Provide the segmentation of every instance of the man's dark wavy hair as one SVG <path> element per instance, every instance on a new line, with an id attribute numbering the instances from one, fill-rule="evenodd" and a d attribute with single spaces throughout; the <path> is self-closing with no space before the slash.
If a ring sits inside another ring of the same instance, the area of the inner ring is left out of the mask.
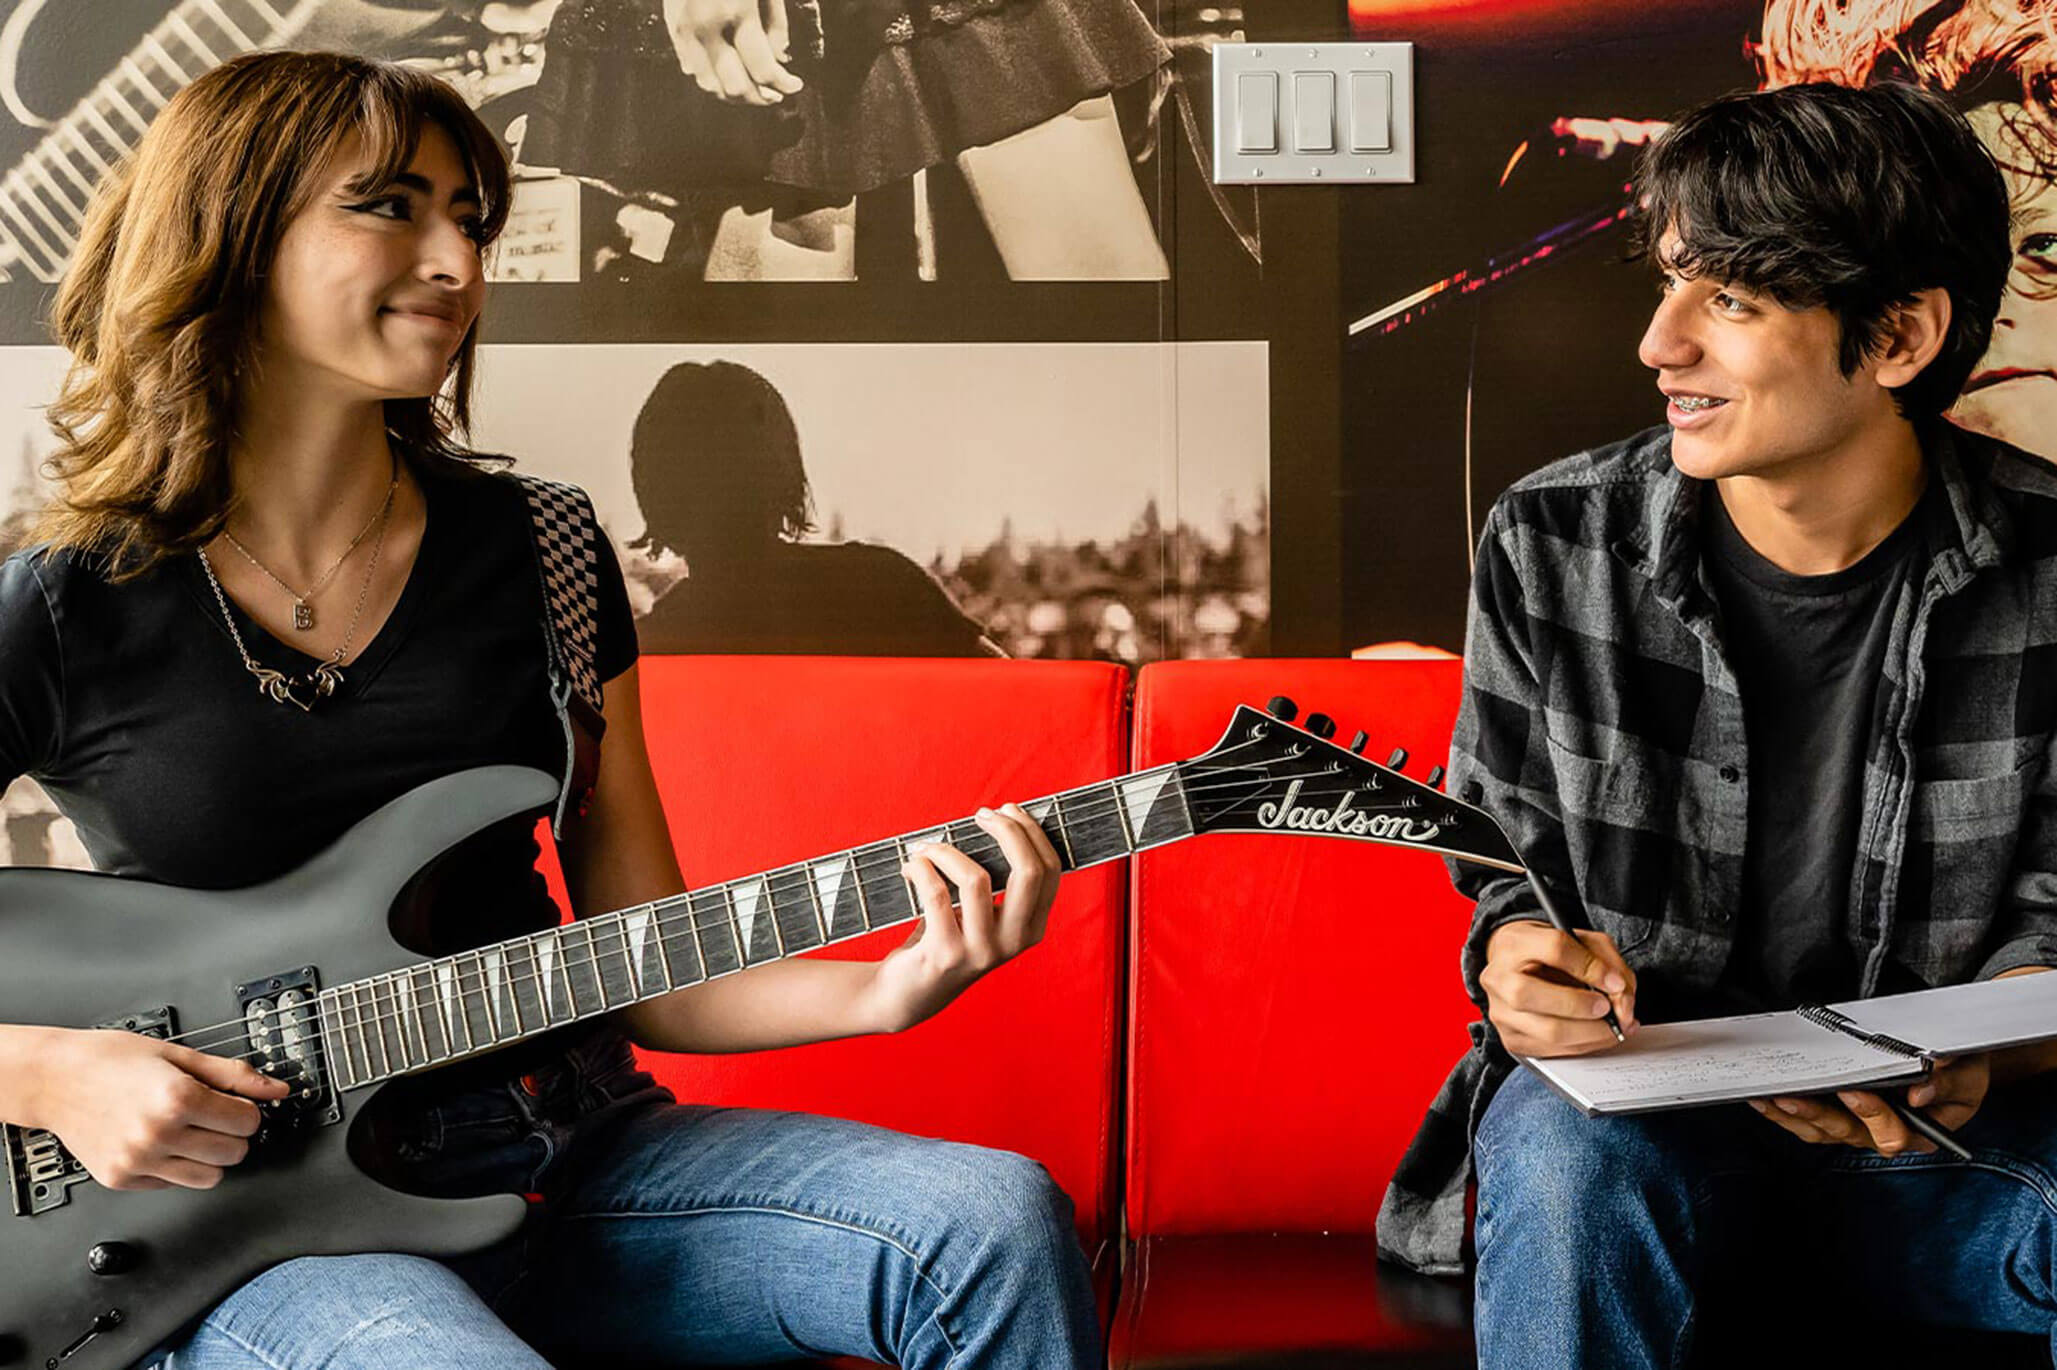
<path id="1" fill-rule="evenodd" d="M 1988 345 L 2011 263 L 2009 201 L 2001 172 L 1964 117 L 1942 98 L 1909 85 L 1888 83 L 1857 89 L 1817 82 L 1723 97 L 1684 115 L 1644 152 L 1638 172 L 1637 252 L 1663 270 L 1736 284 L 1791 308 L 1827 307 L 1841 324 L 1840 367 L 1846 377 L 1885 345 L 1896 311 L 1926 289 L 1944 288 L 1952 305 L 1948 334 L 1938 355 L 1915 378 L 1892 392 L 1901 415 L 1918 421 L 1948 410 Z M 1659 241 L 1670 228 L 1680 235 L 1670 260 L 1658 260 Z"/>

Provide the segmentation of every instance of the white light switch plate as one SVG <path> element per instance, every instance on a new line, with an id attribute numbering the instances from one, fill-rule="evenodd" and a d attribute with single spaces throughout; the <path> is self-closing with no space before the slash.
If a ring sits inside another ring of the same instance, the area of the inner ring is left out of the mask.
<path id="1" fill-rule="evenodd" d="M 1214 181 L 1225 184 L 1323 184 L 1410 183 L 1414 181 L 1413 44 L 1402 42 L 1349 43 L 1220 43 L 1213 47 L 1214 119 Z M 1239 96 L 1262 91 L 1274 102 L 1276 129 L 1268 140 L 1253 128 L 1264 112 L 1243 110 Z M 1240 151 L 1269 142 L 1272 152 Z M 1243 81 L 1242 77 L 1268 75 L 1272 80 Z M 1304 79 L 1326 73 L 1332 80 Z M 1327 151 L 1302 150 L 1327 145 Z"/>

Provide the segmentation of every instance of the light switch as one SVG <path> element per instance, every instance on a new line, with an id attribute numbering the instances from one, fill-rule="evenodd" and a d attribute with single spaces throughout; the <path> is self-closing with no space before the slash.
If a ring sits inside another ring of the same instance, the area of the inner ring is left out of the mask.
<path id="1" fill-rule="evenodd" d="M 1349 128 L 1350 150 L 1355 153 L 1377 153 L 1389 151 L 1392 144 L 1391 115 L 1392 93 L 1392 74 L 1384 71 L 1359 71 L 1350 73 L 1349 94 Z"/>
<path id="2" fill-rule="evenodd" d="M 1209 132 L 1210 176 L 1215 183 L 1266 186 L 1408 183 L 1414 180 L 1416 132 L 1412 45 L 1405 42 L 1270 42 L 1220 42 L 1210 45 L 1214 118 Z"/>
<path id="3" fill-rule="evenodd" d="M 1331 72 L 1296 71 L 1293 78 L 1294 118 L 1294 151 L 1302 153 L 1334 152 L 1335 147 L 1335 75 Z"/>
<path id="4" fill-rule="evenodd" d="M 1278 149 L 1278 80 L 1275 73 L 1243 73 L 1237 80 L 1236 151 L 1247 154 L 1275 153 Z"/>

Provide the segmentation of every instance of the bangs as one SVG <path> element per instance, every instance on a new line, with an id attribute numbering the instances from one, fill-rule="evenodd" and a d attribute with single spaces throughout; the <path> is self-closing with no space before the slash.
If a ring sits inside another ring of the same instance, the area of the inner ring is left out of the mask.
<path id="1" fill-rule="evenodd" d="M 382 63 L 362 85 L 360 102 L 325 151 L 331 160 L 350 130 L 357 133 L 368 167 L 347 184 L 353 194 L 368 195 L 391 185 L 414 159 L 425 129 L 439 127 L 451 137 L 471 185 L 477 190 L 480 199 L 479 240 L 482 247 L 491 244 L 503 231 L 508 217 L 511 186 L 507 155 L 500 142 L 454 90 L 434 76 L 409 68 Z"/>

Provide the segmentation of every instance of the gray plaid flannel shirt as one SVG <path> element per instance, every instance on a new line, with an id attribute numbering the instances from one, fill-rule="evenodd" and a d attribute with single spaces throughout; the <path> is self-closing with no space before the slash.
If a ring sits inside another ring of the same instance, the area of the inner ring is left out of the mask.
<path id="1" fill-rule="evenodd" d="M 1748 774 L 1742 707 L 1699 558 L 1700 485 L 1673 467 L 1666 427 L 1550 465 L 1516 484 L 1494 505 L 1481 538 L 1467 630 L 1464 689 L 1449 762 L 1450 790 L 1491 810 L 1536 870 L 1616 942 L 1644 981 L 1710 991 L 1729 960 L 1742 881 L 1749 786 L 1779 779 Z M 1923 443 L 1948 502 L 1922 576 L 1910 577 L 1897 605 L 1869 742 L 1847 925 L 1868 996 L 1889 964 L 1931 986 L 1980 980 L 2017 966 L 2057 964 L 2057 773 L 2050 764 L 2057 719 L 2057 468 L 1994 440 L 1939 426 Z M 1429 1274 L 1462 1273 L 1471 1139 L 1493 1091 L 1514 1065 L 1487 1022 L 1473 1023 L 1471 1049 L 1448 1077 L 1386 1191 L 1377 1222 L 1381 1254 Z M 1452 861 L 1453 883 L 1477 904 L 1462 956 L 1463 980 L 1478 1005 L 1486 940 L 1507 921 L 1541 916 L 1522 878 Z"/>

